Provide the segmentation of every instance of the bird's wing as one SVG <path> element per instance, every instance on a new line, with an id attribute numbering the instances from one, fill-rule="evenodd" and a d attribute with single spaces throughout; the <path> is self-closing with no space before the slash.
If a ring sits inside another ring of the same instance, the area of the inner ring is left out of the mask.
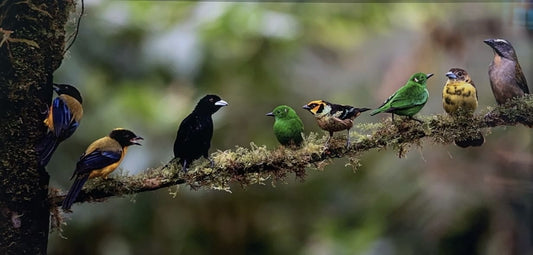
<path id="1" fill-rule="evenodd" d="M 187 118 L 182 121 L 178 130 L 176 140 L 174 144 L 175 156 L 178 157 L 184 154 L 190 154 L 192 149 L 192 148 L 196 148 L 204 153 L 203 151 L 209 148 L 210 146 L 211 137 L 213 132 L 213 126 L 212 121 L 210 116 L 204 117 L 190 114 Z"/>
<path id="2" fill-rule="evenodd" d="M 103 168 L 119 161 L 122 155 L 122 149 L 118 150 L 104 151 L 97 149 L 87 154 L 83 154 L 77 164 L 76 169 L 73 175 L 79 175 L 91 172 L 91 171 Z"/>
<path id="3" fill-rule="evenodd" d="M 515 76 L 517 83 L 517 84 L 525 93 L 529 94 L 529 89 L 527 85 L 527 81 L 526 81 L 520 66 L 518 63 L 515 66 Z"/>
<path id="4" fill-rule="evenodd" d="M 412 86 L 407 87 L 402 87 L 399 91 L 395 93 L 393 98 L 389 99 L 390 103 L 390 109 L 404 109 L 425 104 L 428 98 L 428 93 L 424 90 L 420 90 L 422 89 Z"/>
<path id="5" fill-rule="evenodd" d="M 287 126 L 294 130 L 299 132 L 303 132 L 304 128 L 302 121 L 298 118 L 294 118 L 287 121 L 288 125 Z"/>
<path id="6" fill-rule="evenodd" d="M 67 105 L 61 98 L 58 97 L 53 100 L 52 106 L 52 112 L 54 128 L 54 133 L 57 138 L 64 136 L 64 131 L 70 131 L 70 127 L 71 123 L 72 115 Z"/>
<path id="7" fill-rule="evenodd" d="M 386 105 L 394 98 L 395 98 L 398 92 L 397 90 L 395 93 L 394 93 L 382 103 L 383 104 L 379 106 L 378 109 L 379 109 Z"/>
<path id="8" fill-rule="evenodd" d="M 370 114 L 372 116 L 382 112 L 385 112 L 391 109 L 390 105 L 388 105 L 390 101 L 394 99 L 392 98 L 395 98 L 398 92 L 397 90 L 395 93 L 394 93 L 388 98 L 384 101 L 382 105 L 380 105 L 377 109 L 373 110 Z"/>
<path id="9" fill-rule="evenodd" d="M 334 117 L 338 118 L 339 119 L 345 119 L 348 114 L 349 106 L 345 106 L 336 104 L 330 104 L 331 109 L 330 114 Z"/>
<path id="10" fill-rule="evenodd" d="M 478 96 L 477 89 L 474 82 L 472 81 L 474 80 L 470 80 L 470 82 L 464 82 L 467 83 L 469 85 L 471 85 L 474 89 L 474 90 L 476 93 L 476 100 L 478 100 Z"/>
<path id="11" fill-rule="evenodd" d="M 191 139 L 192 138 L 195 131 L 195 128 L 193 128 L 195 122 L 193 116 L 189 115 L 182 122 L 179 127 L 175 143 L 175 146 L 180 145 L 185 145 L 190 143 Z"/>
<path id="12" fill-rule="evenodd" d="M 296 117 L 297 125 L 299 125 L 301 127 L 301 131 L 302 133 L 304 129 L 304 125 L 301 119 L 298 117 L 297 119 Z"/>
<path id="13" fill-rule="evenodd" d="M 344 120 L 352 118 L 358 114 L 360 109 L 349 105 L 343 105 L 331 104 L 331 114 L 335 117 L 336 117 L 340 120 Z"/>

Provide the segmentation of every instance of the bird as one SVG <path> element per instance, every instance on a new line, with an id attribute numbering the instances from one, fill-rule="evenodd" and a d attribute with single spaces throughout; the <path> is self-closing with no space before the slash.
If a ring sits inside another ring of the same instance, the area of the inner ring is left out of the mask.
<path id="1" fill-rule="evenodd" d="M 71 179 L 75 179 L 62 203 L 62 209 L 68 212 L 76 199 L 83 186 L 87 180 L 97 177 L 101 177 L 107 180 L 107 176 L 119 166 L 127 152 L 129 146 L 134 145 L 141 145 L 138 141 L 143 140 L 144 139 L 129 130 L 121 128 L 116 128 L 111 131 L 109 135 L 101 138 L 91 143 L 82 155 L 76 165 L 76 168 L 71 178 Z"/>
<path id="2" fill-rule="evenodd" d="M 524 75 L 521 68 L 515 51 L 511 43 L 503 39 L 487 39 L 483 41 L 494 50 L 494 57 L 489 66 L 489 71 L 488 71 L 492 92 L 498 104 L 503 104 L 508 100 L 515 97 L 521 97 L 530 92 Z"/>
<path id="3" fill-rule="evenodd" d="M 324 130 L 329 132 L 329 136 L 326 142 L 326 146 L 327 146 L 334 132 L 345 130 L 348 131 L 346 147 L 349 147 L 350 141 L 349 131 L 353 125 L 353 120 L 357 117 L 363 112 L 370 110 L 370 108 L 358 108 L 348 105 L 343 105 L 335 104 L 322 100 L 314 100 L 303 106 L 303 110 L 304 108 L 314 115 L 317 121 L 319 127 Z"/>
<path id="4" fill-rule="evenodd" d="M 369 114 L 372 116 L 383 112 L 388 113 L 392 113 L 392 118 L 394 121 L 394 114 L 405 116 L 418 121 L 421 122 L 421 121 L 412 117 L 421 110 L 427 102 L 429 95 L 426 83 L 429 78 L 433 76 L 433 74 L 415 73 L 410 78 L 404 86 L 399 89 L 387 99 L 384 102 L 380 107 Z"/>
<path id="5" fill-rule="evenodd" d="M 70 137 L 75 131 L 79 125 L 83 115 L 82 98 L 80 93 L 74 86 L 66 84 L 53 84 L 53 89 L 58 95 L 53 101 L 48 111 L 48 117 L 42 122 L 47 126 L 48 130 L 44 138 L 40 142 L 37 148 L 39 155 L 39 164 L 42 166 L 46 166 L 51 158 L 52 155 L 60 143 Z"/>
<path id="6" fill-rule="evenodd" d="M 301 146 L 303 141 L 302 132 L 304 131 L 304 127 L 303 123 L 299 117 L 294 110 L 290 107 L 286 105 L 281 105 L 276 107 L 273 111 L 266 114 L 266 116 L 272 116 L 276 119 L 273 126 L 273 130 L 276 137 L 280 144 L 284 146 Z"/>
<path id="7" fill-rule="evenodd" d="M 211 162 L 211 166 L 215 165 L 213 162 L 208 156 L 208 151 L 210 147 L 211 140 L 213 133 L 213 126 L 212 115 L 221 108 L 229 104 L 216 95 L 206 95 L 199 101 L 193 111 L 180 123 L 174 145 L 174 154 L 175 158 L 179 158 L 184 171 L 186 172 L 189 165 L 195 160 L 203 156 Z"/>
<path id="8" fill-rule="evenodd" d="M 464 69 L 458 68 L 452 68 L 445 74 L 448 78 L 443 89 L 442 96 L 443 107 L 446 112 L 453 117 L 464 115 L 471 118 L 478 105 L 478 98 L 475 85 L 470 76 Z M 478 131 L 474 137 L 470 138 L 461 138 L 455 140 L 455 144 L 460 147 L 465 148 L 471 146 L 481 146 L 484 142 L 484 136 Z"/>

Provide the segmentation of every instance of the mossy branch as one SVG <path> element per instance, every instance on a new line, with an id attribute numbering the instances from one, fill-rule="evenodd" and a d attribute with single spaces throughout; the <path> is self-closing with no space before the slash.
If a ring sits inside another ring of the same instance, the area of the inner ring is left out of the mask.
<path id="1" fill-rule="evenodd" d="M 327 150 L 323 147 L 326 137 L 317 138 L 317 134 L 313 133 L 306 137 L 303 147 L 298 149 L 281 147 L 270 151 L 264 146 L 258 146 L 251 142 L 250 148 L 237 147 L 232 150 L 218 151 L 210 155 L 215 163 L 215 167 L 211 169 L 208 160 L 198 160 L 189 169 L 189 173 L 184 173 L 176 159 L 172 160 L 166 165 L 154 169 L 150 169 L 141 174 L 133 176 L 121 176 L 115 179 L 102 180 L 98 179 L 89 182 L 79 195 L 77 202 L 98 201 L 108 197 L 120 196 L 154 190 L 181 184 L 187 184 L 194 189 L 199 187 L 230 191 L 230 183 L 237 183 L 244 186 L 257 183 L 262 184 L 268 181 L 277 181 L 282 180 L 292 173 L 301 178 L 305 177 L 306 170 L 311 168 L 320 169 L 327 165 L 334 158 L 348 157 L 352 166 L 357 168 L 360 154 L 371 149 L 393 148 L 401 158 L 412 146 L 420 146 L 421 138 L 428 138 L 438 144 L 450 144 L 458 137 L 473 137 L 480 131 L 498 126 L 512 126 L 520 123 L 529 126 L 533 126 L 533 94 L 522 98 L 510 101 L 506 104 L 493 109 L 487 108 L 485 116 L 477 115 L 472 118 L 463 117 L 451 118 L 445 114 L 417 117 L 422 120 L 422 124 L 413 120 L 397 118 L 393 123 L 389 117 L 381 123 L 365 123 L 357 125 L 353 128 L 369 134 L 362 134 L 355 132 L 351 132 L 353 142 L 349 148 L 345 147 L 344 137 L 333 138 Z M 65 195 L 52 194 L 50 198 L 52 205 L 59 206 Z"/>

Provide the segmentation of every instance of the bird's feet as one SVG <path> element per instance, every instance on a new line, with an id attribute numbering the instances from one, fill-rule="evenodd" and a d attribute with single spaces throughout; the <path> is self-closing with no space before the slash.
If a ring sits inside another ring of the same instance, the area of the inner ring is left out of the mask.
<path id="1" fill-rule="evenodd" d="M 210 164 L 210 168 L 214 168 L 214 162 L 210 157 L 206 156 L 204 156 L 208 161 L 209 159 Z"/>
<path id="2" fill-rule="evenodd" d="M 187 160 L 183 160 L 182 167 L 182 169 L 186 174 L 188 170 L 188 165 Z"/>
<path id="3" fill-rule="evenodd" d="M 350 129 L 348 129 L 347 132 L 347 137 L 346 148 L 349 148 L 351 143 L 350 136 Z"/>
<path id="4" fill-rule="evenodd" d="M 415 118 L 411 116 L 410 115 L 409 119 L 414 120 L 422 124 L 423 123 L 425 123 L 423 121 Z"/>
<path id="5" fill-rule="evenodd" d="M 324 145 L 325 150 L 327 150 L 329 147 L 329 143 L 331 139 L 332 136 L 329 136 Z"/>

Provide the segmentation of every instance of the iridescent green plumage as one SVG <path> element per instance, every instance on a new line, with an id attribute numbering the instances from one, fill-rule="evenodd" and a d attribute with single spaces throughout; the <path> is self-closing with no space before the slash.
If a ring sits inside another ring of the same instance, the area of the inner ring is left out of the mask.
<path id="1" fill-rule="evenodd" d="M 392 95 L 377 109 L 371 112 L 370 115 L 374 115 L 383 112 L 395 114 L 405 116 L 411 117 L 420 111 L 427 102 L 429 95 L 426 85 L 426 82 L 433 74 L 416 73 L 409 79 L 407 83 Z"/>
<path id="2" fill-rule="evenodd" d="M 285 146 L 294 145 L 300 146 L 303 141 L 302 135 L 303 129 L 304 131 L 303 123 L 294 110 L 290 107 L 286 105 L 280 105 L 271 112 L 266 114 L 268 116 L 273 116 L 275 120 L 273 127 L 274 134 L 280 143 Z"/>

